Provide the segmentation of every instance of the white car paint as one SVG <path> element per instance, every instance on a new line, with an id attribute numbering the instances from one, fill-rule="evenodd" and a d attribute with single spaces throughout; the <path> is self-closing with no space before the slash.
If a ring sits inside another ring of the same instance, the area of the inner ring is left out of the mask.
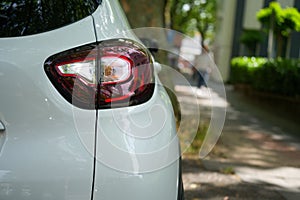
<path id="1" fill-rule="evenodd" d="M 52 200 L 115 199 L 173 200 L 177 199 L 179 176 L 179 163 L 178 159 L 180 155 L 172 107 L 168 98 L 156 75 L 155 80 L 156 87 L 152 98 L 146 103 L 131 107 L 100 110 L 85 110 L 73 106 L 64 99 L 50 82 L 44 71 L 44 62 L 51 55 L 79 46 L 109 39 L 123 37 L 139 41 L 131 31 L 117 2 L 105 0 L 99 7 L 94 14 L 68 26 L 44 33 L 29 36 L 8 38 L 0 38 L 0 120 L 6 130 L 0 130 L 0 200 L 20 199 L 43 200 Z M 121 124 L 128 119 L 127 127 Z"/>

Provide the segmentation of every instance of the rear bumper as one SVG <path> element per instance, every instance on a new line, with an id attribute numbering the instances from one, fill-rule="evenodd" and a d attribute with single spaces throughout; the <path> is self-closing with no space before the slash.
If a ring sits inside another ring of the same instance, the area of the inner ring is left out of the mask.
<path id="1" fill-rule="evenodd" d="M 146 200 L 176 200 L 178 191 L 178 171 L 179 161 L 177 161 L 164 168 L 154 172 L 149 173 L 133 174 L 125 173 L 117 171 L 100 164 L 97 165 L 97 179 L 94 194 L 94 200 L 121 199 L 128 199 L 137 200 L 141 199 Z"/>

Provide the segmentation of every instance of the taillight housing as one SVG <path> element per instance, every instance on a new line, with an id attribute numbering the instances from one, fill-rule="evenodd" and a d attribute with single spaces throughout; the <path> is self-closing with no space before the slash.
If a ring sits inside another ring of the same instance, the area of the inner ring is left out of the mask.
<path id="1" fill-rule="evenodd" d="M 91 44 L 65 51 L 52 56 L 45 61 L 45 71 L 51 82 L 59 92 L 67 101 L 80 108 L 89 109 L 97 109 L 130 106 L 140 104 L 149 100 L 153 94 L 154 86 L 153 65 L 151 56 L 145 48 L 136 42 L 126 39 L 117 39 L 104 41 L 96 44 Z"/>

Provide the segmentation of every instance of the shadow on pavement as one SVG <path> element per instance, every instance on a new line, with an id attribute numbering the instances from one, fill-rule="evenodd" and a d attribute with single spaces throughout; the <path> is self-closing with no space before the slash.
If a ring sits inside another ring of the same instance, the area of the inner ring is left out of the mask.
<path id="1" fill-rule="evenodd" d="M 226 99 L 217 95 L 219 91 L 212 91 L 220 100 L 222 106 L 227 106 L 227 115 L 222 135 L 214 149 L 205 160 L 198 159 L 197 155 L 183 154 L 183 178 L 185 189 L 186 200 L 207 199 L 276 199 L 296 200 L 300 199 L 300 143 L 298 139 L 292 136 L 288 128 L 287 128 L 280 123 L 287 124 L 283 116 L 271 116 L 274 114 L 262 110 L 256 105 L 251 105 L 251 102 L 244 101 L 242 97 L 234 91 L 232 87 L 226 86 L 227 102 Z M 209 104 L 209 98 L 199 97 L 200 112 L 201 118 L 205 123 L 209 123 L 210 117 L 211 106 L 220 106 Z M 178 93 L 178 99 L 185 105 L 184 112 L 189 113 L 189 109 L 193 109 L 193 102 L 189 102 L 189 94 L 184 93 L 183 86 L 177 83 L 175 87 Z M 293 130 L 300 132 L 300 125 L 293 124 Z"/>

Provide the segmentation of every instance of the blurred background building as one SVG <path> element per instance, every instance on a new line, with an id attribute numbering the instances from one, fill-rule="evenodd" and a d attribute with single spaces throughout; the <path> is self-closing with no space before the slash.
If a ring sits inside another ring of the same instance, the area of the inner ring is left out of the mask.
<path id="1" fill-rule="evenodd" d="M 267 51 L 268 43 L 267 34 L 260 35 L 263 27 L 256 17 L 256 14 L 261 8 L 268 7 L 270 2 L 275 0 L 225 0 L 218 0 L 217 23 L 217 32 L 215 37 L 214 52 L 215 60 L 224 81 L 228 80 L 230 72 L 230 62 L 231 58 L 239 56 L 256 56 L 267 57 Z M 289 44 L 287 46 L 287 57 L 294 58 L 300 58 L 300 32 L 293 32 L 290 38 Z M 277 0 L 283 8 L 288 7 L 294 7 L 300 10 L 300 0 Z M 252 34 L 253 41 L 252 44 L 246 45 L 242 38 L 246 34 Z"/>

